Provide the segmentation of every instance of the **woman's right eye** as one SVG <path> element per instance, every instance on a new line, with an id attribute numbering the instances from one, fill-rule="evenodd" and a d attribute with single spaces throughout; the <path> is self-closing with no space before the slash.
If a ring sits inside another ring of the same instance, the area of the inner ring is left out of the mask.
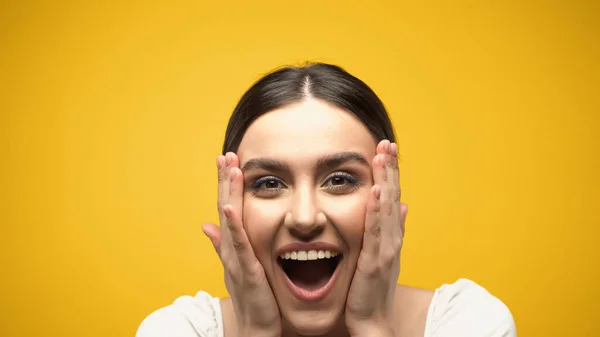
<path id="1" fill-rule="evenodd" d="M 278 178 L 271 176 L 263 177 L 257 180 L 252 184 L 251 183 L 250 189 L 257 193 L 276 193 L 285 188 L 285 186 L 282 181 Z"/>

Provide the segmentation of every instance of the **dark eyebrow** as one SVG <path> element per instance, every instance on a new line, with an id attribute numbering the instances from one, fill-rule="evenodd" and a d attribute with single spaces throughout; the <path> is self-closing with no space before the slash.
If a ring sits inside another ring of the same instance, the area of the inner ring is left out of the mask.
<path id="1" fill-rule="evenodd" d="M 317 163 L 318 168 L 328 169 L 332 169 L 334 168 L 350 162 L 354 162 L 365 166 L 370 167 L 369 162 L 360 154 L 356 152 L 341 152 L 330 155 L 325 156 L 319 159 Z"/>
<path id="2" fill-rule="evenodd" d="M 261 169 L 267 171 L 281 172 L 285 171 L 289 171 L 288 165 L 279 161 L 271 159 L 265 158 L 256 158 L 250 160 L 244 164 L 241 170 L 244 172 L 255 169 Z"/>
<path id="3" fill-rule="evenodd" d="M 319 158 L 317 162 L 317 167 L 319 170 L 332 169 L 340 166 L 346 163 L 353 162 L 369 167 L 371 166 L 368 161 L 360 154 L 356 152 L 341 152 Z M 277 160 L 266 158 L 254 158 L 245 163 L 242 168 L 242 172 L 246 172 L 251 170 L 260 169 L 272 172 L 289 172 L 290 170 L 288 165 Z"/>

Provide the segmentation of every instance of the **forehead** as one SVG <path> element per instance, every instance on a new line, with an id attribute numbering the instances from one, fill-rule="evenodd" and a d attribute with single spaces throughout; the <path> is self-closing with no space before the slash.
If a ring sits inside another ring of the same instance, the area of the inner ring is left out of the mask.
<path id="1" fill-rule="evenodd" d="M 303 101 L 274 110 L 263 115 L 250 125 L 241 142 L 237 152 L 242 164 L 249 159 L 260 157 L 267 157 L 300 162 L 317 160 L 318 157 L 343 151 L 352 151 L 360 153 L 368 160 L 375 155 L 376 141 L 364 124 L 353 114 L 322 101 L 314 99 L 308 99 Z"/>

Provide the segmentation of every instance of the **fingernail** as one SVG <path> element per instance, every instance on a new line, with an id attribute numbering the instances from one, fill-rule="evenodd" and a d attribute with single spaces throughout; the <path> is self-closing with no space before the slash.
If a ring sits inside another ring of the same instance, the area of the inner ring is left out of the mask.
<path id="1" fill-rule="evenodd" d="M 392 143 L 391 146 L 392 155 L 395 156 L 399 155 L 398 154 L 398 150 L 397 145 L 396 143 Z"/>
<path id="2" fill-rule="evenodd" d="M 225 156 L 226 165 L 229 166 L 230 166 L 232 159 L 231 161 L 231 157 L 230 153 L 227 153 Z"/>

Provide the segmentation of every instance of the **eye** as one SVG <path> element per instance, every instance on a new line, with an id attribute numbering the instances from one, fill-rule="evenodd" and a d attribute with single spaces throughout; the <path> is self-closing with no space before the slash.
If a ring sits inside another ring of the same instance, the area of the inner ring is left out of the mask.
<path id="1" fill-rule="evenodd" d="M 326 179 L 323 187 L 329 190 L 334 193 L 341 193 L 348 192 L 352 191 L 360 185 L 360 181 L 351 175 L 347 173 L 343 172 L 337 172 L 329 175 Z"/>
<path id="2" fill-rule="evenodd" d="M 255 194 L 263 196 L 271 196 L 278 193 L 286 187 L 282 180 L 276 177 L 272 176 L 267 176 L 258 179 L 253 183 L 249 187 L 249 191 L 250 190 Z"/>

